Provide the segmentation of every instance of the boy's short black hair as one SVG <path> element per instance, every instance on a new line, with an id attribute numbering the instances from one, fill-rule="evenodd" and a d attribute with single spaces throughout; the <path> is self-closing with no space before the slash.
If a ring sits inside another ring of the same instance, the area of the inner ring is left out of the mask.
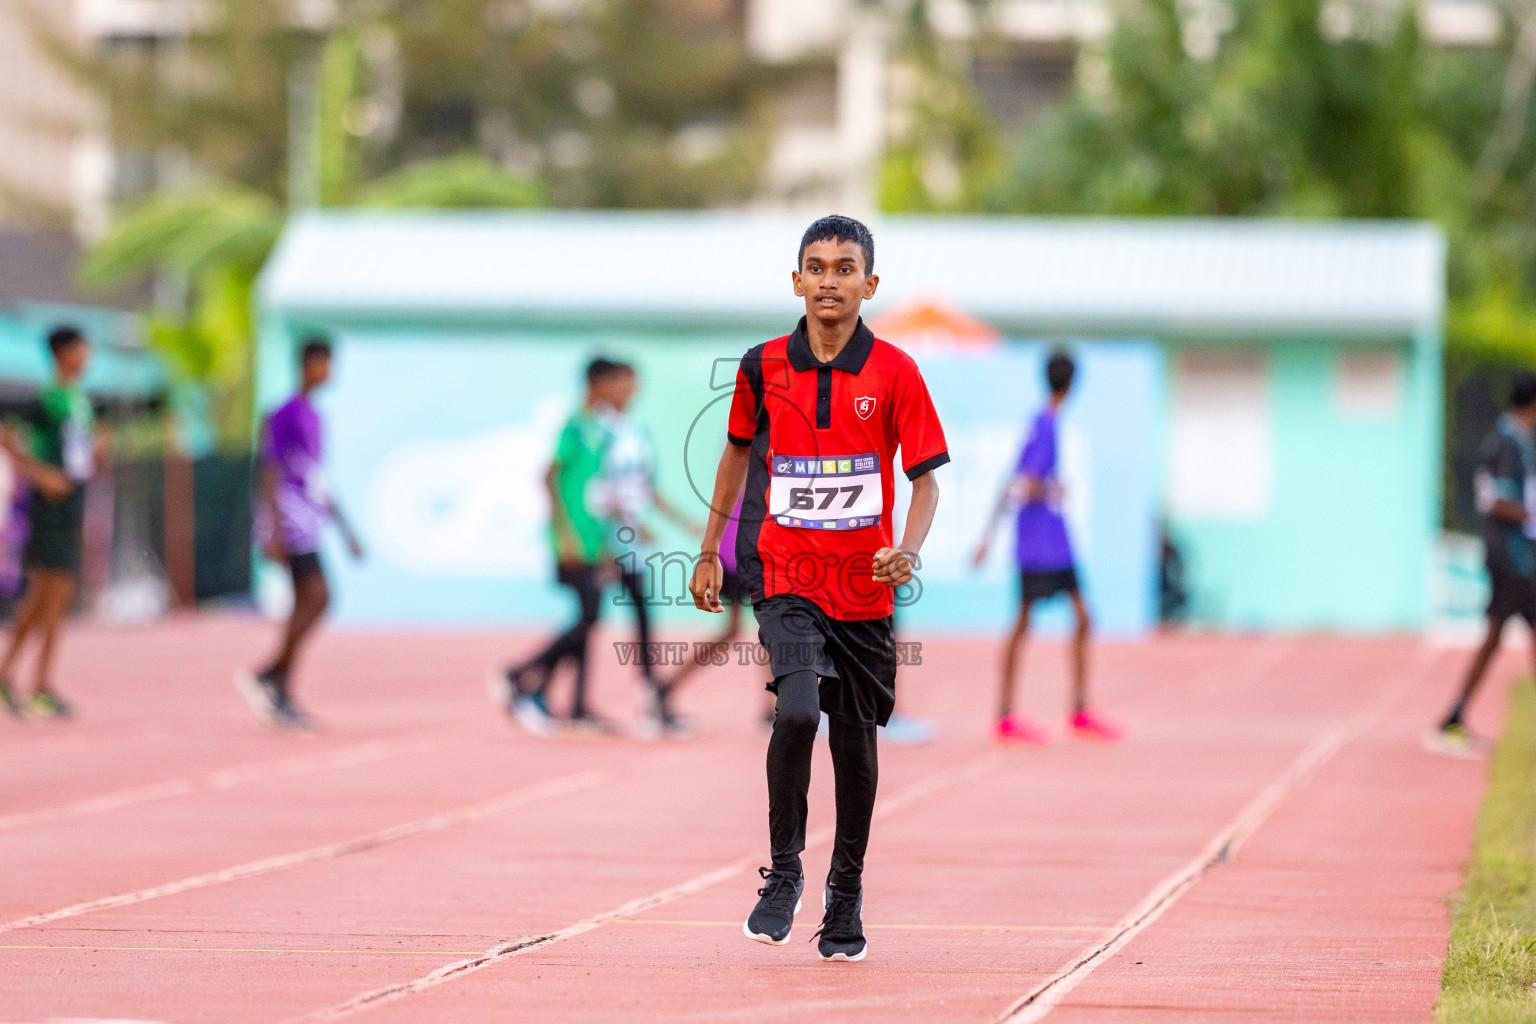
<path id="1" fill-rule="evenodd" d="M 596 357 L 589 362 L 585 371 L 585 379 L 589 386 L 596 383 L 600 380 L 613 375 L 635 373 L 632 365 L 622 361 L 609 359 L 605 357 Z"/>
<path id="2" fill-rule="evenodd" d="M 814 242 L 831 240 L 856 243 L 860 248 L 864 258 L 864 271 L 867 276 L 874 273 L 875 253 L 873 237 L 868 227 L 856 219 L 841 215 L 830 215 L 817 220 L 808 227 L 802 236 L 797 256 L 796 269 L 800 270 L 803 266 L 804 253 L 807 247 Z"/>
<path id="3" fill-rule="evenodd" d="M 56 356 L 63 350 L 76 344 L 82 343 L 86 340 L 84 335 L 75 325 L 61 324 L 54 327 L 49 333 L 47 339 L 50 352 Z"/>
<path id="4" fill-rule="evenodd" d="M 1051 352 L 1046 365 L 1046 379 L 1052 395 L 1061 395 L 1069 389 L 1075 376 L 1075 362 L 1069 352 L 1063 348 L 1056 348 Z"/>
<path id="5" fill-rule="evenodd" d="M 1536 402 L 1536 373 L 1529 371 L 1517 371 L 1512 378 L 1509 402 L 1510 407 L 1516 409 L 1526 409 Z"/>
<path id="6" fill-rule="evenodd" d="M 322 335 L 312 335 L 305 339 L 300 350 L 300 364 L 303 365 L 316 358 L 330 358 L 333 353 L 333 345 L 330 339 Z"/>

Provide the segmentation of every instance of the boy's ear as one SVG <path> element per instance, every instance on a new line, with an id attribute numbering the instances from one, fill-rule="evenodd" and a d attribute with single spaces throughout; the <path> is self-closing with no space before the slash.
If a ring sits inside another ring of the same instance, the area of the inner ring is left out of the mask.
<path id="1" fill-rule="evenodd" d="M 876 292 L 880 279 L 878 275 L 871 275 L 867 277 L 863 297 L 866 300 L 873 298 Z"/>
<path id="2" fill-rule="evenodd" d="M 798 297 L 804 297 L 804 288 L 800 271 L 792 271 L 793 292 Z"/>

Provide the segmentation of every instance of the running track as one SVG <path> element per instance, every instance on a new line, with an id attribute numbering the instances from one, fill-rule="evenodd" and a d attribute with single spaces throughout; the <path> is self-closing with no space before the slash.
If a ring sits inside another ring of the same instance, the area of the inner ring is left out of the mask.
<path id="1" fill-rule="evenodd" d="M 818 751 L 806 907 L 789 945 L 768 948 L 741 937 L 766 839 L 758 669 L 733 667 L 703 674 L 683 702 L 705 728 L 689 743 L 530 739 L 491 712 L 481 683 L 487 664 L 533 639 L 459 634 L 326 633 L 305 668 L 304 697 L 329 728 L 319 737 L 267 734 L 252 724 L 228 683 L 230 665 L 259 657 L 268 629 L 237 617 L 202 617 L 131 632 L 84 628 L 67 639 L 60 685 L 84 710 L 75 724 L 0 722 L 0 1022 L 74 1018 L 178 1022 L 782 1021 L 792 1014 L 832 1014 L 840 1021 L 1425 1021 L 1431 1016 L 1454 891 L 1483 785 L 1483 765 L 1427 756 L 1418 744 L 1464 656 L 1408 641 L 1175 637 L 1099 649 L 1097 669 L 1103 703 L 1134 730 L 1117 748 L 1061 742 L 1042 750 L 995 750 L 984 741 L 994 656 L 991 642 L 929 638 L 921 667 L 903 670 L 902 707 L 942 723 L 938 743 L 883 750 L 881 795 L 865 884 L 870 956 L 862 965 L 819 964 L 810 945 L 831 820 L 830 766 Z M 1063 698 L 1063 651 L 1048 644 L 1032 653 L 1026 703 L 1050 719 Z M 627 716 L 633 704 L 631 674 L 607 657 L 595 682 L 599 708 Z M 1496 729 L 1503 689 L 1489 688 L 1474 724 Z"/>

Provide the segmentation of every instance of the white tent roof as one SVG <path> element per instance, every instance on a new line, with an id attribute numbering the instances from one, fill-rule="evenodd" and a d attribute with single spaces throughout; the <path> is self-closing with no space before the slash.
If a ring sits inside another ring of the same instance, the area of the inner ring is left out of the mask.
<path id="1" fill-rule="evenodd" d="M 1162 219 L 1113 220 L 903 216 L 872 221 L 881 285 L 872 314 L 918 296 L 937 296 L 1009 332 L 1056 331 L 1290 334 L 1317 331 L 1394 336 L 1438 328 L 1444 309 L 1445 243 L 1439 229 L 1425 223 Z M 308 214 L 292 223 L 262 278 L 260 303 L 269 312 L 288 316 L 539 323 L 779 327 L 801 313 L 788 281 L 804 219 L 742 213 L 446 212 L 385 213 L 345 211 Z"/>

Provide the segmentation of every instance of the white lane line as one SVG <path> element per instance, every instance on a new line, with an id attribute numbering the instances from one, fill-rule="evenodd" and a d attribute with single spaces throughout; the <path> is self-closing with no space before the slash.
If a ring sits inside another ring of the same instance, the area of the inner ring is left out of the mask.
<path id="1" fill-rule="evenodd" d="M 0 832 L 79 818 L 155 801 L 201 792 L 219 791 L 250 783 L 293 778 L 329 770 L 357 766 L 396 757 L 432 751 L 459 741 L 463 729 L 429 731 L 400 737 L 379 739 L 322 753 L 301 755 L 218 770 L 201 777 L 191 776 L 145 784 L 71 802 L 0 815 Z"/>
<path id="2" fill-rule="evenodd" d="M 527 787 L 484 801 L 404 823 L 352 839 L 267 858 L 150 887 L 82 903 L 0 924 L 0 933 L 47 924 L 60 920 L 268 874 L 305 863 L 360 853 L 417 836 L 492 817 L 513 808 L 552 797 L 594 787 L 607 779 L 606 772 L 593 770 L 560 777 Z"/>
<path id="3" fill-rule="evenodd" d="M 443 966 L 418 978 L 368 991 L 341 1003 L 290 1020 L 287 1024 L 317 1024 L 338 1020 L 435 987 L 535 949 L 540 949 L 594 930 L 619 918 L 630 918 L 745 873 L 761 862 L 760 855 L 754 854 L 733 861 L 677 884 L 586 918 L 554 932 L 511 939 L 473 957 Z M 905 788 L 878 803 L 874 815 L 877 820 L 897 812 L 919 800 L 957 782 L 976 777 L 996 761 L 996 754 L 990 751 Z M 825 827 L 807 836 L 807 849 L 832 839 L 835 828 Z"/>
<path id="4" fill-rule="evenodd" d="M 1414 671 L 1397 672 L 1357 714 L 1331 726 L 1304 748 L 1281 775 L 1256 796 L 1228 826 L 1220 831 L 1194 859 L 1154 887 L 1144 899 L 1105 934 L 1103 939 L 1011 1005 L 993 1024 L 1033 1024 L 1048 1015 L 1069 993 L 1168 910 L 1207 873 L 1230 860 L 1239 848 L 1259 829 L 1284 800 L 1301 786 L 1352 738 L 1373 723 L 1418 679 L 1433 655 L 1422 647 L 1411 664 Z"/>

